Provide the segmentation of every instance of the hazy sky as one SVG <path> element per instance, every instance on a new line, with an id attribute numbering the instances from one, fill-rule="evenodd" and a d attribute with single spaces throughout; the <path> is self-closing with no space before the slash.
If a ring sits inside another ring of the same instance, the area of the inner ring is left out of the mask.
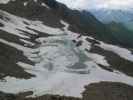
<path id="1" fill-rule="evenodd" d="M 133 0 L 55 0 L 58 1 L 67 5 L 68 7 L 72 8 L 76 9 L 74 8 L 79 9 L 90 9 L 101 8 L 116 9 L 125 9 L 132 8 L 133 2 Z"/>

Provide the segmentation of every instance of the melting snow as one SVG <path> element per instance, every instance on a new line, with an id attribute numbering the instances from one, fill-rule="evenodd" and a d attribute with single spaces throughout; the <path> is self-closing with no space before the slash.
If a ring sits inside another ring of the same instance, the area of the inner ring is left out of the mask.
<path id="1" fill-rule="evenodd" d="M 55 34 L 56 36 L 38 38 L 37 41 L 41 43 L 41 45 L 34 49 L 26 47 L 23 46 L 15 43 L 9 42 L 3 39 L 0 39 L 0 42 L 4 43 L 17 49 L 23 52 L 26 57 L 32 61 L 36 63 L 36 65 L 34 66 L 18 61 L 17 64 L 22 67 L 28 72 L 33 74 L 37 76 L 27 80 L 25 79 L 17 79 L 13 77 L 5 77 L 6 82 L 0 82 L 0 91 L 2 91 L 10 93 L 17 93 L 27 91 L 32 91 L 35 93 L 31 96 L 40 96 L 46 94 L 56 94 L 69 96 L 80 97 L 85 85 L 96 82 L 107 81 L 120 82 L 128 84 L 133 86 L 133 78 L 125 75 L 123 73 L 111 72 L 110 72 L 99 67 L 98 64 L 103 64 L 101 65 L 109 66 L 108 62 L 106 60 L 103 56 L 97 54 L 91 53 L 86 52 L 85 49 L 90 49 L 91 47 L 90 43 L 85 40 L 86 37 L 84 36 L 79 37 L 79 35 L 68 30 L 68 24 L 62 21 L 61 21 L 65 26 L 63 32 L 59 29 L 46 26 L 41 22 L 39 21 L 31 21 L 18 17 L 11 15 L 8 13 L 1 11 L 0 12 L 1 13 L 7 14 L 5 16 L 9 17 L 10 21 L 6 21 L 1 19 L 0 20 L 5 26 L 0 28 L 2 30 L 4 30 L 10 33 L 15 34 L 21 38 L 22 37 L 26 36 L 22 34 L 16 29 L 20 29 L 30 33 L 28 34 L 38 34 L 34 32 L 26 28 L 26 27 L 50 34 Z M 115 51 L 113 52 L 119 53 L 122 57 L 126 57 L 130 56 L 128 51 L 124 49 L 119 48 L 120 51 L 125 51 L 124 55 L 119 52 L 116 52 L 117 51 L 114 46 L 111 46 L 111 49 L 109 45 L 101 44 L 103 48 Z M 78 47 L 71 41 L 73 40 L 79 40 L 84 41 L 82 45 Z M 22 39 L 19 40 L 23 41 L 27 44 L 31 44 L 32 45 L 33 44 L 29 42 Z M 28 23 L 28 25 L 24 23 L 24 22 Z"/>
<path id="2" fill-rule="evenodd" d="M 128 60 L 133 62 L 133 54 L 131 53 L 132 52 L 127 49 L 119 47 L 114 45 L 108 44 L 101 42 L 100 45 L 97 45 L 104 49 L 110 51 L 111 51 L 117 54 L 121 57 Z"/>
<path id="3" fill-rule="evenodd" d="M 16 35 L 22 38 L 29 38 L 29 35 L 28 35 L 23 32 L 28 32 L 28 34 L 39 34 L 35 32 L 32 30 L 36 30 L 41 32 L 55 35 L 59 35 L 63 33 L 62 32 L 61 29 L 56 28 L 52 28 L 43 24 L 41 21 L 32 21 L 19 17 L 15 16 L 4 11 L 0 10 L 0 15 L 4 16 L 3 17 L 3 19 L 0 19 L 0 21 L 4 26 L 5 27 L 0 27 L 0 31 L 1 30 L 8 32 L 8 33 Z"/>

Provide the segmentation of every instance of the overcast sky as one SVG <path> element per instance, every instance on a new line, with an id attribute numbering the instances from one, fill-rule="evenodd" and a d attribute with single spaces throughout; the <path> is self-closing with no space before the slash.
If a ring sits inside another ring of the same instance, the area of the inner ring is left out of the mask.
<path id="1" fill-rule="evenodd" d="M 55 0 L 58 1 L 67 5 L 68 7 L 76 9 L 92 9 L 101 8 L 116 9 L 125 9 L 132 8 L 133 2 L 133 0 Z"/>

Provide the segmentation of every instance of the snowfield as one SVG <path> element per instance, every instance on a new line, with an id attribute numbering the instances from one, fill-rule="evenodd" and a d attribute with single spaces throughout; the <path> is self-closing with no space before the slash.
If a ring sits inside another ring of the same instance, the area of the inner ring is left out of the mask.
<path id="1" fill-rule="evenodd" d="M 33 21 L 12 15 L 6 12 L 1 10 L 0 13 L 2 13 L 4 17 L 4 19 L 0 19 L 0 23 L 4 24 L 4 27 L 0 27 L 0 30 L 2 30 L 14 35 L 18 36 L 23 43 L 30 45 L 35 45 L 37 44 L 30 42 L 32 41 L 27 41 L 31 38 L 27 34 L 39 34 L 34 31 L 28 29 L 30 28 L 44 33 L 46 33 L 54 36 L 37 38 L 36 41 L 40 43 L 40 44 L 35 47 L 37 48 L 30 48 L 16 43 L 10 42 L 1 38 L 0 37 L 0 42 L 6 44 L 19 50 L 22 51 L 25 56 L 32 61 L 36 63 L 35 66 L 33 66 L 24 62 L 22 62 L 18 61 L 17 64 L 23 68 L 24 68 L 26 72 L 30 73 L 36 76 L 30 79 L 18 79 L 14 77 L 10 77 L 10 76 L 5 77 L 5 81 L 0 81 L 0 91 L 6 92 L 9 93 L 13 93 L 15 94 L 21 92 L 32 91 L 34 92 L 33 97 L 38 96 L 40 96 L 46 94 L 55 94 L 68 96 L 81 97 L 81 94 L 84 90 L 84 86 L 89 84 L 91 83 L 105 81 L 120 82 L 128 84 L 133 86 L 133 78 L 126 75 L 118 71 L 110 72 L 101 68 L 98 64 L 104 65 L 105 66 L 109 66 L 108 62 L 107 61 L 104 56 L 93 53 L 90 53 L 85 50 L 90 50 L 91 46 L 91 43 L 86 40 L 86 38 L 90 38 L 92 37 L 83 36 L 79 37 L 79 35 L 68 30 L 68 26 L 70 25 L 61 20 L 61 23 L 65 25 L 64 30 L 64 31 L 60 29 L 56 28 L 54 28 L 44 25 L 42 22 L 38 21 Z M 126 49 L 111 45 L 100 42 L 100 47 L 106 50 L 108 50 L 113 52 L 128 60 L 133 61 L 133 56 L 130 51 Z M 71 40 L 81 41 L 83 42 L 81 46 L 76 46 L 74 42 Z M 24 31 L 29 33 L 25 34 L 23 34 L 20 30 Z M 5 17 L 9 17 L 7 18 L 11 20 L 5 20 Z M 25 24 L 24 22 L 28 23 L 29 24 Z M 26 37 L 27 39 L 26 41 L 25 39 Z"/>

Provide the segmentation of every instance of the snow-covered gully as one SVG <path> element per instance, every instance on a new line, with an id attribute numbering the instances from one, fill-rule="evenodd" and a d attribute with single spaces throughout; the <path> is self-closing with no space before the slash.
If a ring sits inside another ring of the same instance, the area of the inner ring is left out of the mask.
<path id="1" fill-rule="evenodd" d="M 11 20 L 0 19 L 0 23 L 4 24 L 4 27 L 0 27 L 0 30 L 2 30 L 15 35 L 19 37 L 21 41 L 25 43 L 25 45 L 21 45 L 17 43 L 10 42 L 1 38 L 0 37 L 0 42 L 15 48 L 23 52 L 24 55 L 30 60 L 35 63 L 35 66 L 19 61 L 16 63 L 20 66 L 25 69 L 25 71 L 34 75 L 36 76 L 30 79 L 20 79 L 13 77 L 8 76 L 4 78 L 6 80 L 4 81 L 0 81 L 0 91 L 6 92 L 9 93 L 17 93 L 21 92 L 32 91 L 34 92 L 32 96 L 40 96 L 46 94 L 56 94 L 68 96 L 81 97 L 81 94 L 84 89 L 84 86 L 89 84 L 91 83 L 105 81 L 120 82 L 128 84 L 133 86 L 133 78 L 126 75 L 118 71 L 110 72 L 99 67 L 99 63 L 100 64 L 104 66 L 109 66 L 109 64 L 105 58 L 105 57 L 95 53 L 90 53 L 86 51 L 90 49 L 92 44 L 85 39 L 88 38 L 92 39 L 92 37 L 83 36 L 79 36 L 79 35 L 68 30 L 68 24 L 63 21 L 60 22 L 65 26 L 63 30 L 55 28 L 50 27 L 43 24 L 39 21 L 32 21 L 19 17 L 15 16 L 3 11 L 0 11 L 5 16 L 9 18 Z M 132 61 L 133 55 L 128 50 L 101 42 L 101 47 L 107 50 L 110 50 L 118 54 L 125 59 L 130 60 Z M 38 34 L 34 31 L 28 29 L 34 29 L 40 32 L 46 33 L 51 35 L 53 36 L 45 37 L 41 37 L 34 40 L 40 44 L 31 43 L 30 40 L 29 42 L 30 38 L 28 34 L 23 34 L 18 30 L 22 30 L 32 35 L 33 34 Z M 78 46 L 77 47 L 74 41 L 82 41 L 82 45 Z M 31 48 L 27 46 L 26 45 L 26 44 L 31 45 L 35 45 L 35 48 Z M 124 51 L 127 53 L 119 53 Z M 24 22 L 28 23 L 28 25 L 24 23 Z M 117 48 L 118 52 L 115 50 Z"/>

